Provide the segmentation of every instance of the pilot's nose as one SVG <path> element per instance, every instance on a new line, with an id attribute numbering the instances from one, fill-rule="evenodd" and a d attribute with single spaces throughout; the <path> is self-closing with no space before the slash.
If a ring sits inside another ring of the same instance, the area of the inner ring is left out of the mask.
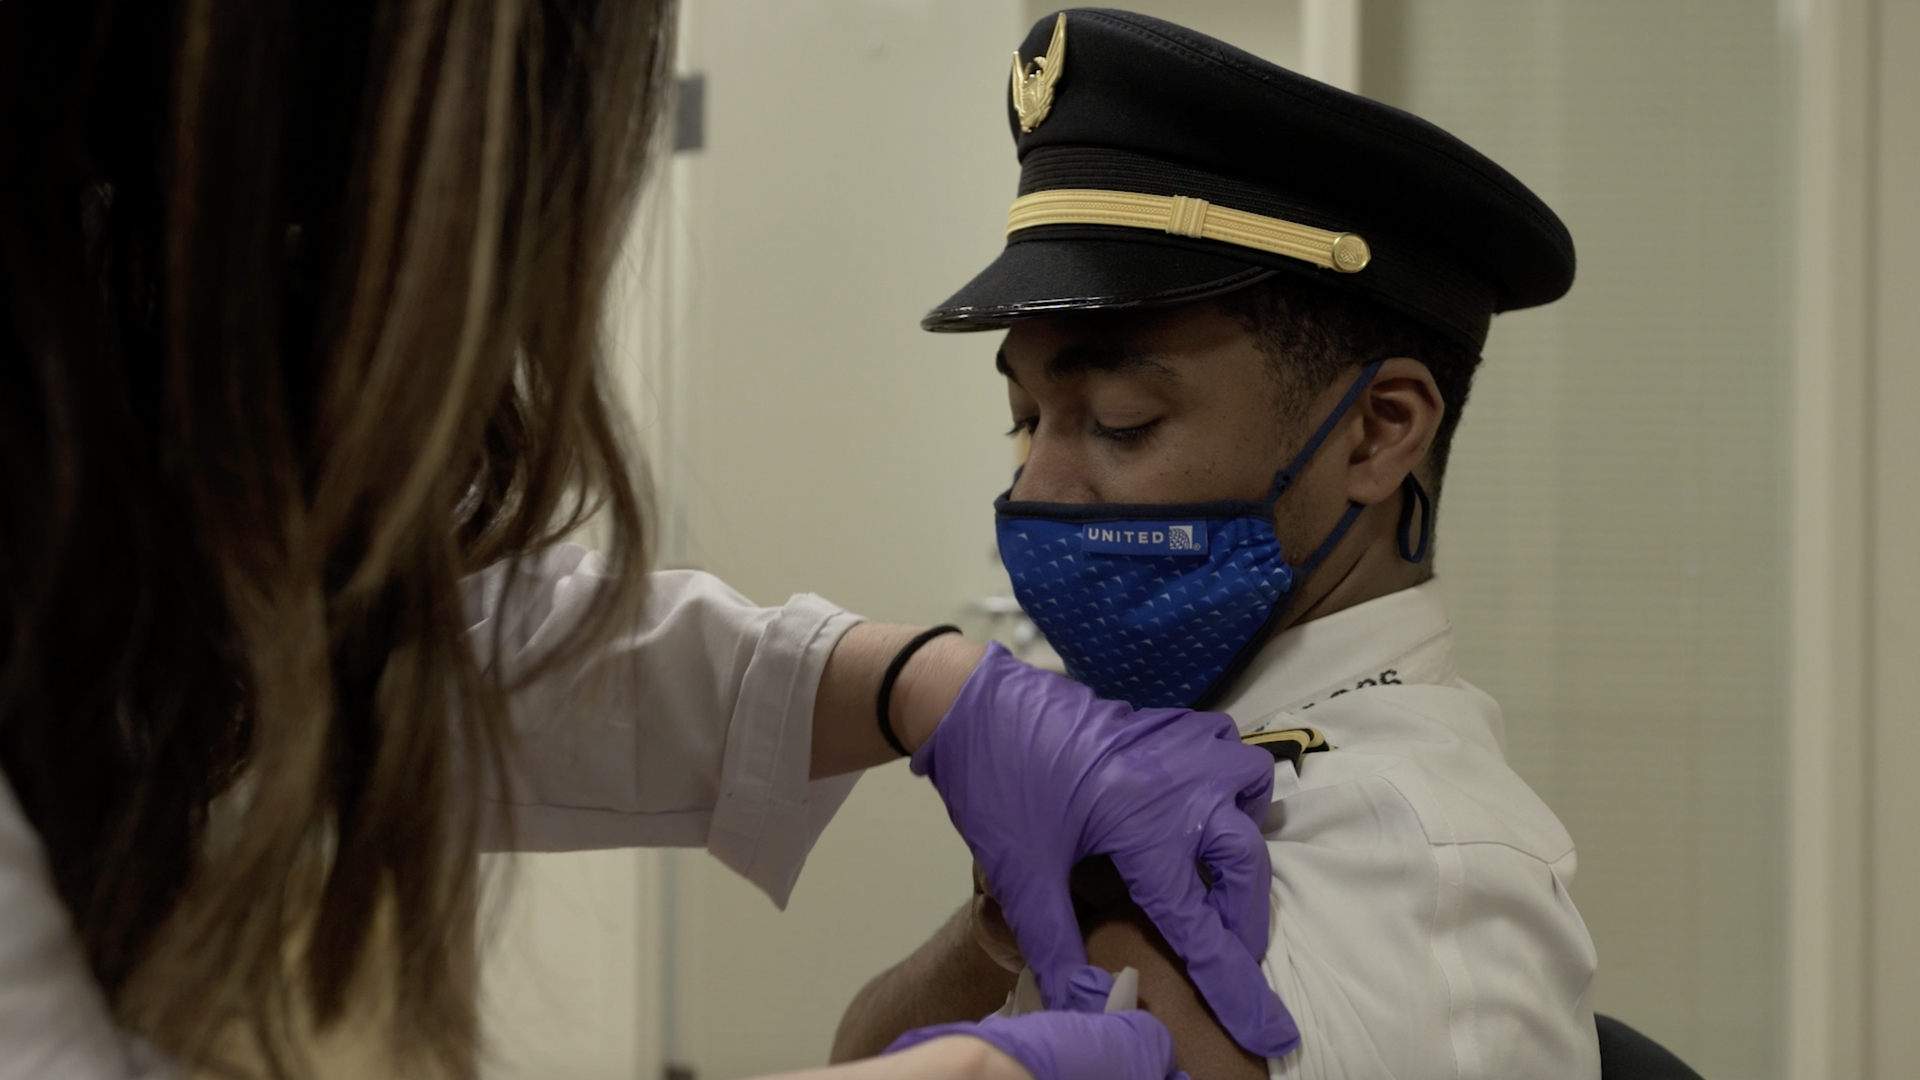
<path id="1" fill-rule="evenodd" d="M 1098 491 L 1092 484 L 1082 441 L 1050 432 L 1043 422 L 1029 442 L 1026 460 L 1012 488 L 1011 498 L 1016 501 L 1074 504 L 1087 504 L 1101 501 Z"/>

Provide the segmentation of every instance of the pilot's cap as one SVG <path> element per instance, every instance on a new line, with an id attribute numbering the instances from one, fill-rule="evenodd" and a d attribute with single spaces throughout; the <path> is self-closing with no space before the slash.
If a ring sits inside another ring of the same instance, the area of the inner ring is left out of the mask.
<path id="1" fill-rule="evenodd" d="M 1036 22 L 1014 59 L 1008 109 L 1022 173 L 1002 255 L 922 321 L 929 331 L 998 329 L 1027 316 L 1172 305 L 1224 294 L 1280 273 L 1305 278 L 1396 310 L 1477 351 L 1484 343 L 1492 314 L 1553 302 L 1571 287 L 1576 262 L 1570 234 L 1554 212 L 1508 172 L 1452 135 L 1411 114 L 1299 75 L 1204 35 L 1146 16 L 1105 9 L 1072 9 Z"/>

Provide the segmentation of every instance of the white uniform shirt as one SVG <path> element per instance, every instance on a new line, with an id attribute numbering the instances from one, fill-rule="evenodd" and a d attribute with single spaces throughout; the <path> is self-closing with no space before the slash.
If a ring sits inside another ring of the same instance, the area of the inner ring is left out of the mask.
<path id="1" fill-rule="evenodd" d="M 818 833 L 849 792 L 855 776 L 810 782 L 812 705 L 828 654 L 856 618 L 811 595 L 796 596 L 780 609 L 760 609 L 710 575 L 688 572 L 653 573 L 643 615 L 633 628 L 589 660 L 517 695 L 510 709 L 521 747 L 510 795 L 520 830 L 497 845 L 549 851 L 631 846 L 702 846 L 783 904 Z M 0 773 L 0 1080 L 59 1077 L 63 1080 L 158 1080 L 173 1074 L 149 1047 L 118 1032 L 54 888 L 42 846 Z M 580 611 L 605 569 L 597 555 L 564 546 L 525 566 L 509 609 L 500 609 L 501 567 L 468 582 L 472 640 L 484 657 L 493 650 L 497 618 L 505 668 L 549 642 Z"/>
<path id="2" fill-rule="evenodd" d="M 1590 994 L 1597 957 L 1567 890 L 1575 869 L 1574 845 L 1563 826 L 1502 758 L 1502 715 L 1491 697 L 1458 678 L 1439 585 L 1432 581 L 1298 626 L 1277 637 L 1260 653 L 1221 707 L 1244 733 L 1312 726 L 1337 749 L 1304 756 L 1299 774 L 1284 761 L 1277 767 L 1273 808 L 1265 823 L 1273 870 L 1271 945 L 1262 967 L 1301 1028 L 1300 1048 L 1268 1065 L 1274 1080 L 1455 1078 L 1593 1080 L 1600 1072 Z"/>

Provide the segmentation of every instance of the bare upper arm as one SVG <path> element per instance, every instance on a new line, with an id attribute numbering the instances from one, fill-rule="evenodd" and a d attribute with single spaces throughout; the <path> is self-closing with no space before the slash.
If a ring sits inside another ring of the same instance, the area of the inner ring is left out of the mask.
<path id="1" fill-rule="evenodd" d="M 1178 1065 L 1195 1080 L 1264 1080 L 1268 1073 L 1264 1060 L 1243 1050 L 1227 1034 L 1186 976 L 1184 965 L 1142 910 L 1133 904 L 1110 861 L 1088 860 L 1075 870 L 1073 880 L 1074 897 L 1091 963 L 1115 972 L 1128 965 L 1140 971 L 1140 1006 L 1165 1024 L 1174 1038 Z"/>
<path id="2" fill-rule="evenodd" d="M 1265 1080 L 1265 1061 L 1241 1049 L 1225 1032 L 1185 975 L 1185 967 L 1144 913 L 1133 903 L 1110 861 L 1094 858 L 1075 869 L 1072 881 L 1074 901 L 1091 963 L 1115 972 L 1130 965 L 1140 973 L 1139 1005 L 1168 1027 L 1174 1041 L 1178 1065 L 1194 1080 Z M 992 962 L 971 935 L 972 904 L 963 907 L 919 950 L 869 983 L 849 1006 L 836 1037 L 832 1061 L 843 1061 L 876 1053 L 907 1029 L 933 1023 L 979 1018 L 1001 1005 L 1014 978 Z M 1010 943 L 1013 935 L 990 899 L 979 914 L 990 923 L 989 934 Z"/>

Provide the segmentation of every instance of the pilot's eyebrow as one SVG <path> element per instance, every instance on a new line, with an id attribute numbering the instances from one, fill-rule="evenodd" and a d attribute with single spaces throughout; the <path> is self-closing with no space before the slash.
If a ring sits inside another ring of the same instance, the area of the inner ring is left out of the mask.
<path id="1" fill-rule="evenodd" d="M 1119 344 L 1070 344 L 1050 358 L 1046 366 L 1046 374 L 1051 379 L 1094 371 L 1106 373 L 1143 373 L 1167 379 L 1176 377 L 1174 368 L 1153 354 L 1132 351 Z M 1003 347 L 996 355 L 996 369 L 1009 379 L 1018 382 L 1007 362 Z"/>

